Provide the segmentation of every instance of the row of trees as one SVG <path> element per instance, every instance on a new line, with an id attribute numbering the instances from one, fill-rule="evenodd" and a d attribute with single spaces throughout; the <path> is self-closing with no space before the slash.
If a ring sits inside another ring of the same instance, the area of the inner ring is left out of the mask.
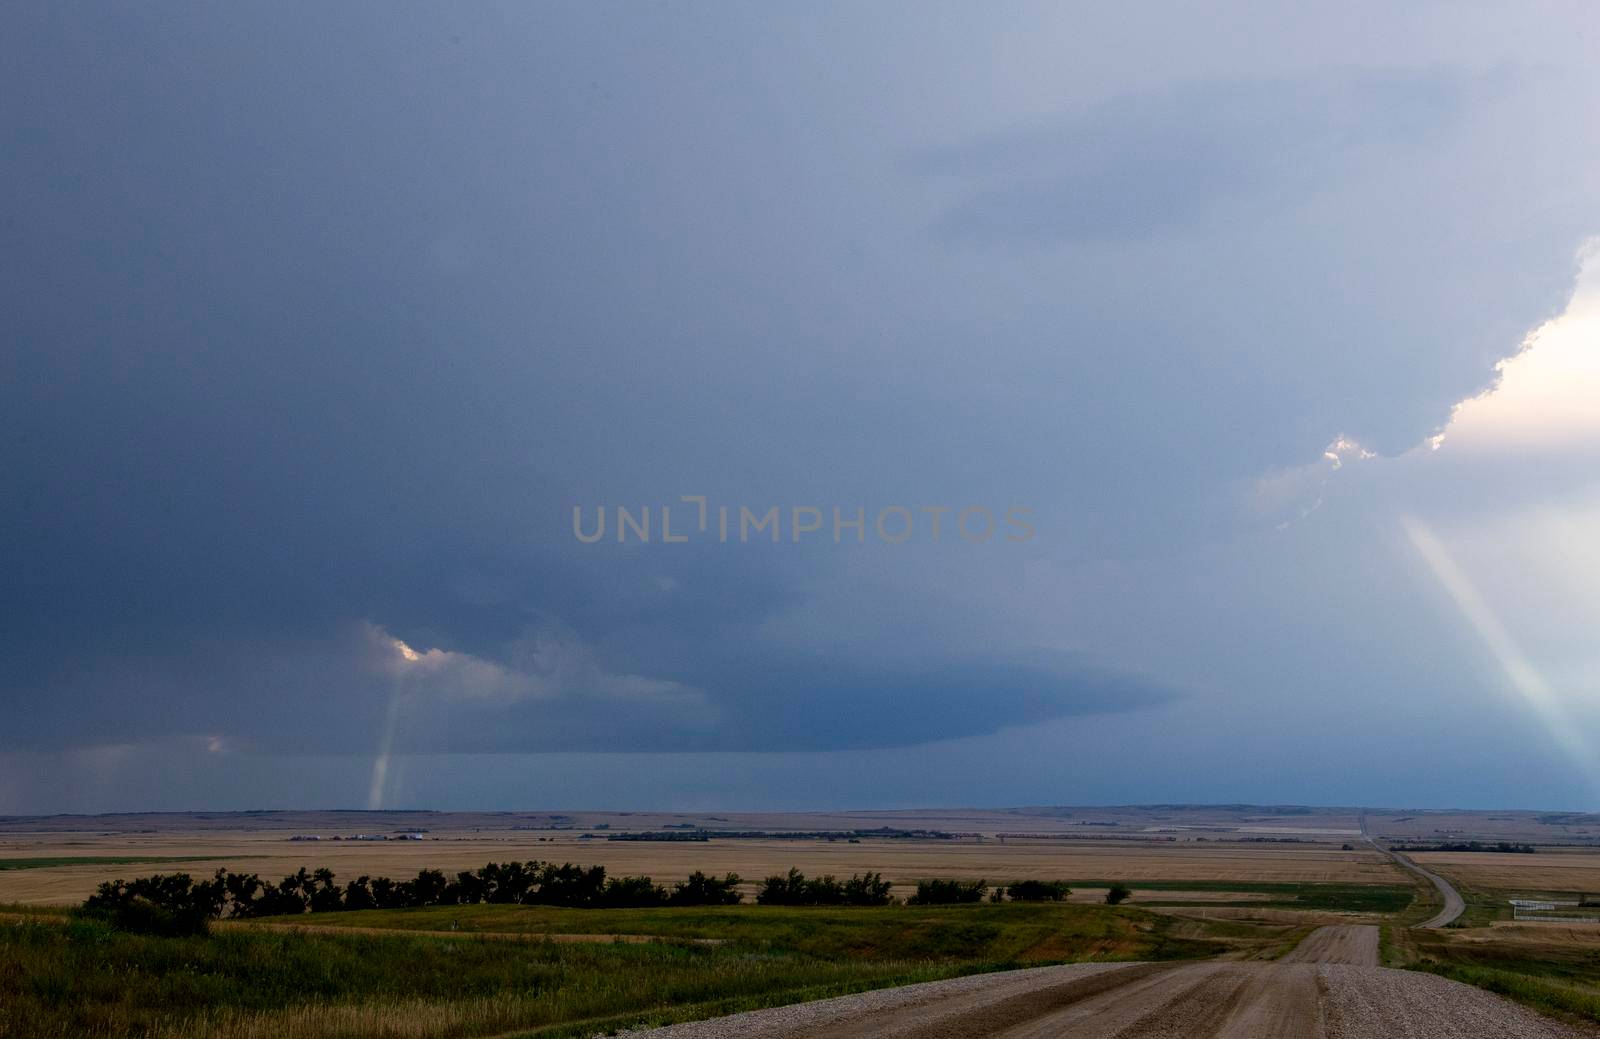
<path id="1" fill-rule="evenodd" d="M 891 884 L 878 873 L 855 875 L 842 882 L 830 875 L 809 879 L 797 869 L 790 869 L 786 875 L 766 877 L 757 895 L 757 903 L 766 905 L 814 906 L 819 905 L 889 905 L 896 901 L 890 894 Z M 931 879 L 919 882 L 914 894 L 907 899 L 907 905 L 952 905 L 988 901 L 1054 902 L 1065 901 L 1071 890 L 1064 881 L 1021 880 L 991 890 L 986 880 Z M 1117 898 L 1106 899 L 1114 903 L 1127 897 L 1127 889 L 1116 885 Z"/>
<path id="2" fill-rule="evenodd" d="M 1064 901 L 1071 892 L 1067 884 L 1062 881 L 1027 880 L 1015 882 L 1004 890 L 1004 896 L 1016 901 Z"/>
<path id="3" fill-rule="evenodd" d="M 842 882 L 830 875 L 809 879 L 797 869 L 791 868 L 786 875 L 767 876 L 758 892 L 756 902 L 763 905 L 806 906 L 835 905 L 876 906 L 893 904 L 890 893 L 891 884 L 875 872 L 855 875 Z"/>
<path id="4" fill-rule="evenodd" d="M 207 921 L 221 917 L 246 918 L 327 912 L 488 903 L 590 908 L 621 908 L 732 905 L 742 902 L 737 873 L 718 877 L 698 871 L 668 888 L 645 876 L 608 877 L 603 866 L 585 867 L 536 861 L 496 863 L 452 876 L 427 868 L 408 881 L 362 875 L 341 886 L 330 869 L 300 870 L 274 884 L 256 875 L 217 871 L 210 879 L 197 881 L 185 872 L 106 882 L 85 902 L 85 910 L 107 916 L 132 929 L 176 933 L 203 931 Z M 810 879 L 796 869 L 763 879 L 755 900 L 763 906 L 880 906 L 894 904 L 890 882 L 874 871 L 839 880 L 830 874 Z M 943 905 L 994 901 L 1063 901 L 1071 892 L 1063 881 L 1022 880 L 990 891 L 986 881 L 936 880 L 920 881 L 908 905 Z M 1114 885 L 1105 901 L 1114 904 L 1129 896 L 1126 886 Z"/>
<path id="5" fill-rule="evenodd" d="M 102 883 L 84 905 L 87 911 L 110 915 L 135 929 L 188 933 L 203 929 L 205 921 L 221 917 L 246 918 L 328 912 L 489 903 L 595 908 L 727 905 L 740 903 L 739 876 L 730 872 L 721 878 L 698 872 L 668 888 L 642 876 L 607 877 L 605 867 L 514 861 L 447 876 L 439 870 L 423 869 L 414 879 L 402 881 L 363 875 L 341 886 L 330 869 L 300 870 L 275 884 L 256 875 L 217 871 L 211 879 L 198 881 L 184 872 Z"/>
<path id="6" fill-rule="evenodd" d="M 1400 850 L 1408 852 L 1483 852 L 1533 854 L 1537 853 L 1537 848 L 1531 845 L 1505 841 L 1487 843 L 1473 840 L 1461 842 L 1444 842 L 1433 844 L 1419 844 L 1402 846 Z"/>
<path id="7" fill-rule="evenodd" d="M 910 905 L 934 905 L 975 903 L 987 899 L 991 902 L 1015 901 L 1024 902 L 1062 902 L 1072 893 L 1065 881 L 1019 880 L 1010 885 L 989 889 L 985 879 L 972 881 L 946 880 L 931 880 L 920 882 L 915 893 L 907 900 Z"/>
<path id="8" fill-rule="evenodd" d="M 908 899 L 909 905 L 933 905 L 974 903 L 984 900 L 986 891 L 988 901 L 997 903 L 1009 900 L 1021 902 L 1064 902 L 1072 892 L 1065 881 L 1022 880 L 1013 882 L 1010 886 L 988 889 L 986 881 L 928 880 L 919 883 L 915 894 Z M 1112 883 L 1103 900 L 1110 905 L 1117 905 L 1129 898 L 1133 892 L 1122 883 Z"/>
<path id="9" fill-rule="evenodd" d="M 935 879 L 919 882 L 916 892 L 907 900 L 909 905 L 938 905 L 972 903 L 982 901 L 988 892 L 987 882 L 983 880 L 967 881 Z"/>

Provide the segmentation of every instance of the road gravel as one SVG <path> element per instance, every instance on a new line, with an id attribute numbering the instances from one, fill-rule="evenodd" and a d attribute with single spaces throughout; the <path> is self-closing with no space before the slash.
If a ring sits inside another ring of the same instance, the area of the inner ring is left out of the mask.
<path id="1" fill-rule="evenodd" d="M 1180 1039 L 1289 1037 L 1311 1039 L 1596 1039 L 1600 1031 L 1554 1021 L 1489 993 L 1436 976 L 1377 967 L 1377 927 L 1337 926 L 1318 929 L 1287 957 L 1277 962 L 1209 962 L 1180 964 L 1080 964 L 1006 972 L 877 991 L 635 1033 L 655 1039 L 1007 1039 Z"/>

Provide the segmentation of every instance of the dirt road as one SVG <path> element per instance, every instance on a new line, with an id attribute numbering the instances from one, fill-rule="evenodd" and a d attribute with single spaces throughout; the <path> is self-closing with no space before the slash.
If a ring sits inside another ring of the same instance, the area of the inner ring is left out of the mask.
<path id="1" fill-rule="evenodd" d="M 1287 958 L 1276 963 L 1210 962 L 1187 964 L 1075 965 L 1002 973 L 878 991 L 639 1033 L 657 1039 L 1020 1039 L 1202 1039 L 1207 1036 L 1234 1039 L 1571 1039 L 1600 1035 L 1552 1021 L 1483 991 L 1434 976 L 1377 967 L 1377 928 L 1351 926 L 1318 929 Z"/>
<path id="2" fill-rule="evenodd" d="M 1442 877 L 1420 866 L 1408 857 L 1384 845 L 1369 831 L 1365 809 L 1360 813 L 1359 822 L 1362 838 L 1375 849 L 1386 854 L 1401 867 L 1430 881 L 1443 899 L 1443 908 L 1436 916 L 1416 926 L 1422 928 L 1442 928 L 1456 920 L 1465 910 L 1464 899 L 1454 887 Z"/>
<path id="3" fill-rule="evenodd" d="M 1376 926 L 1346 925 L 1319 927 L 1287 955 L 1279 959 L 1279 963 L 1315 963 L 1375 967 L 1379 966 L 1379 931 Z"/>
<path id="4" fill-rule="evenodd" d="M 1464 899 L 1449 882 L 1437 874 L 1422 867 L 1405 855 L 1389 849 L 1385 849 L 1392 858 L 1404 868 L 1421 876 L 1430 881 L 1439 892 L 1444 902 L 1441 912 L 1434 917 L 1416 926 L 1423 928 L 1442 928 L 1456 920 L 1465 910 Z"/>

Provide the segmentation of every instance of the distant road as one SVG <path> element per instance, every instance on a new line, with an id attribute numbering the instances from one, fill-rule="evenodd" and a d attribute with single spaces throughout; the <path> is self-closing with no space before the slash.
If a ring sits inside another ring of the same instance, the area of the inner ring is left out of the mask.
<path id="1" fill-rule="evenodd" d="M 1572 1039 L 1600 1036 L 1600 1031 L 1555 1022 L 1492 994 L 1438 976 L 1376 967 L 1378 932 L 1372 925 L 1319 928 L 1283 961 L 1168 964 L 1082 964 L 1012 971 L 870 992 L 635 1033 L 641 1039 L 1055 1039 L 1395 1039 Z"/>
<path id="2" fill-rule="evenodd" d="M 1444 907 L 1440 913 L 1418 926 L 1422 928 L 1442 928 L 1453 922 L 1464 912 L 1465 906 L 1464 899 L 1450 883 L 1439 875 L 1422 867 L 1403 854 L 1389 849 L 1383 849 L 1397 862 L 1403 867 L 1431 881 L 1444 899 Z"/>
<path id="3" fill-rule="evenodd" d="M 1600 1030 L 1553 1021 L 1485 991 L 1434 975 L 1378 967 L 1378 928 L 1367 924 L 1320 927 L 1278 963 L 1209 961 L 1189 964 L 1083 964 L 1006 972 L 870 992 L 669 1027 L 640 1034 L 665 1039 L 949 1039 L 1156 1039 L 1170 1037 L 1337 1039 L 1491 1039 L 1573 1039 L 1600 1036 Z M 1362 838 L 1403 868 L 1430 881 L 1443 897 L 1444 909 L 1419 927 L 1443 928 L 1464 912 L 1464 899 L 1448 881 L 1377 841 L 1367 830 L 1364 812 L 1361 821 Z"/>
<path id="4" fill-rule="evenodd" d="M 1361 817 L 1361 829 L 1363 838 L 1376 849 L 1390 856 L 1398 865 L 1430 881 L 1442 897 L 1444 905 L 1439 914 L 1417 926 L 1426 929 L 1442 928 L 1455 921 L 1465 911 L 1465 902 L 1457 890 L 1441 876 L 1417 864 L 1407 856 L 1381 844 L 1367 830 L 1364 811 Z"/>

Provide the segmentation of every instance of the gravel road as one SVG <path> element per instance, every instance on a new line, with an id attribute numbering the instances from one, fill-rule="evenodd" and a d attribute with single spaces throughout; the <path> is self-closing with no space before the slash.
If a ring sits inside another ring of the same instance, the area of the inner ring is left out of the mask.
<path id="1" fill-rule="evenodd" d="M 1422 867 L 1405 855 L 1382 844 L 1368 830 L 1364 809 L 1359 820 L 1363 840 L 1377 850 L 1387 855 L 1401 867 L 1430 881 L 1442 897 L 1443 907 L 1435 917 L 1415 926 L 1426 929 L 1443 928 L 1456 920 L 1465 910 L 1464 899 L 1449 882 L 1439 875 Z"/>
<path id="2" fill-rule="evenodd" d="M 1442 928 L 1456 920 L 1465 910 L 1464 899 L 1449 882 L 1437 874 L 1422 867 L 1405 855 L 1390 849 L 1386 849 L 1392 858 L 1403 867 L 1429 880 L 1439 892 L 1444 902 L 1441 912 L 1429 920 L 1416 926 L 1423 928 Z"/>
<path id="3" fill-rule="evenodd" d="M 1296 1039 L 1572 1039 L 1600 1037 L 1600 1030 L 1583 1030 L 1547 1019 L 1491 994 L 1435 976 L 1376 967 L 1378 934 L 1375 927 L 1342 926 L 1319 929 L 1283 961 L 1170 964 L 1086 964 L 1030 969 L 878 991 L 636 1033 L 654 1039 L 1020 1039 L 1175 1039 L 1292 1037 Z"/>
<path id="4" fill-rule="evenodd" d="M 1379 966 L 1379 929 L 1373 926 L 1351 926 L 1337 925 L 1318 928 L 1287 955 L 1279 959 L 1279 963 L 1304 963 L 1337 964 L 1372 967 Z"/>

